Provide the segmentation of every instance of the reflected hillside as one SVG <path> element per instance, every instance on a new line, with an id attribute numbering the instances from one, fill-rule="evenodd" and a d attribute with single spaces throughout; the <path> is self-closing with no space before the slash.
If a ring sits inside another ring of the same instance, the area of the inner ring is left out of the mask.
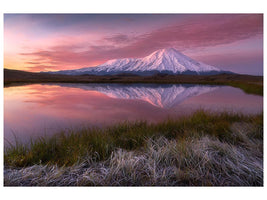
<path id="1" fill-rule="evenodd" d="M 114 84 L 57 84 L 63 87 L 68 87 L 79 88 L 84 90 L 95 91 L 99 92 L 108 96 L 108 97 L 120 99 L 139 100 L 145 101 L 157 107 L 164 108 L 170 108 L 176 105 L 181 103 L 187 99 L 191 97 L 196 96 L 213 91 L 219 88 L 219 86 L 197 85 L 161 85 L 151 84 L 147 85 L 141 84 L 130 85 Z"/>

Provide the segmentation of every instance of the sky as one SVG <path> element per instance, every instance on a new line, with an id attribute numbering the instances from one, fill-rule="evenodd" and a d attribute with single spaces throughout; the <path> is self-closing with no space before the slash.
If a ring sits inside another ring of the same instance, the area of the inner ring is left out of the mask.
<path id="1" fill-rule="evenodd" d="M 103 63 L 111 59 L 144 57 L 157 50 L 171 47 L 194 59 L 219 68 L 223 70 L 229 70 L 240 74 L 263 75 L 263 14 L 4 14 L 4 67 L 10 69 L 15 69 L 33 72 L 77 69 L 85 67 L 93 67 Z"/>

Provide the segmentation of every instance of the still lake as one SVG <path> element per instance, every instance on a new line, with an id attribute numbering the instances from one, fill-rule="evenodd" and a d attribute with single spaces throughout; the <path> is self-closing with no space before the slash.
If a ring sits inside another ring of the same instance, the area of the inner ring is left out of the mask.
<path id="1" fill-rule="evenodd" d="M 246 114 L 255 114 L 263 112 L 263 96 L 246 94 L 240 89 L 228 86 L 219 86 L 183 84 L 87 84 L 67 84 L 36 84 L 8 87 L 4 88 L 4 132 L 5 144 L 14 143 L 15 137 L 23 142 L 29 141 L 30 138 L 34 138 L 45 135 L 49 136 L 60 130 L 68 128 L 78 128 L 84 126 L 101 127 L 124 121 L 146 120 L 150 122 L 158 122 L 168 118 L 173 118 L 189 114 L 199 109 L 207 110 L 217 112 L 227 111 L 232 112 L 240 112 Z"/>

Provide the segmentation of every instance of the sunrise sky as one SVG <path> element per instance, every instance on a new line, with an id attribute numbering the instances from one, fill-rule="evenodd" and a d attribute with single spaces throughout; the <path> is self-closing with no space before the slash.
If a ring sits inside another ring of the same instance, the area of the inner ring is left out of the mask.
<path id="1" fill-rule="evenodd" d="M 230 70 L 237 73 L 257 75 L 263 75 L 263 15 L 258 14 L 141 14 L 31 14 L 4 14 L 4 68 L 23 70 L 35 72 L 44 71 L 51 71 L 73 69 L 94 66 L 101 64 L 111 59 L 131 57 L 133 58 L 146 56 L 156 50 L 169 47 L 174 47 L 179 51 L 192 58 L 220 68 L 224 70 Z"/>

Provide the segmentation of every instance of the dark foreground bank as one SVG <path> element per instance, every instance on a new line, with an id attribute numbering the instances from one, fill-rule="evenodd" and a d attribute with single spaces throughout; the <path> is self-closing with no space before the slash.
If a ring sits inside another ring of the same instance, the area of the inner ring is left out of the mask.
<path id="1" fill-rule="evenodd" d="M 190 116 L 174 120 L 170 120 L 156 124 L 149 124 L 145 122 L 125 123 L 105 129 L 93 129 L 87 128 L 77 131 L 73 130 L 68 134 L 64 133 L 58 134 L 50 138 L 42 138 L 33 142 L 29 145 L 23 145 L 18 143 L 14 146 L 5 148 L 4 162 L 5 166 L 4 173 L 4 186 L 65 186 L 69 185 L 76 186 L 191 186 L 263 186 L 263 115 L 247 116 L 226 113 L 214 114 L 200 111 Z"/>

